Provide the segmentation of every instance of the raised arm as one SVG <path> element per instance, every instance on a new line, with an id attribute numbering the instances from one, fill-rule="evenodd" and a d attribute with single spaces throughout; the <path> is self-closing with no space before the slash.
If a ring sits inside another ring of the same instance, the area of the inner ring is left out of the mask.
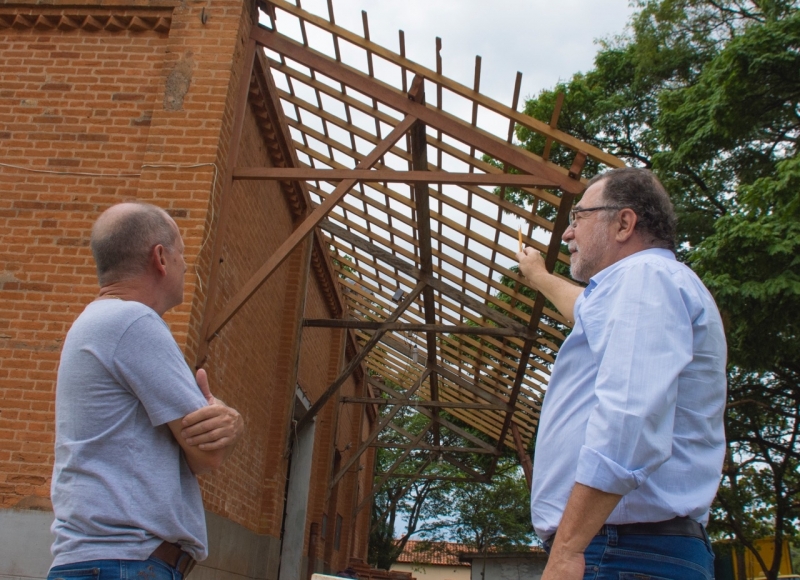
<path id="1" fill-rule="evenodd" d="M 583 288 L 547 271 L 544 260 L 540 252 L 533 248 L 527 247 L 517 254 L 520 270 L 532 288 L 543 293 L 563 316 L 571 322 L 574 322 L 574 309 L 575 303 Z"/>

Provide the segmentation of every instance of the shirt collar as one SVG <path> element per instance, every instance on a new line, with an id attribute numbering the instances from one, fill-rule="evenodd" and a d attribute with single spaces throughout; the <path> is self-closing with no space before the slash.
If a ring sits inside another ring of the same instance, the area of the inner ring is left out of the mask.
<path id="1" fill-rule="evenodd" d="M 635 253 L 620 260 L 603 269 L 590 279 L 589 283 L 583 293 L 584 297 L 588 297 L 599 284 L 614 271 L 623 265 L 627 261 L 636 256 L 647 254 L 656 255 L 665 258 L 675 260 L 675 254 L 670 250 L 662 248 L 650 248 Z"/>

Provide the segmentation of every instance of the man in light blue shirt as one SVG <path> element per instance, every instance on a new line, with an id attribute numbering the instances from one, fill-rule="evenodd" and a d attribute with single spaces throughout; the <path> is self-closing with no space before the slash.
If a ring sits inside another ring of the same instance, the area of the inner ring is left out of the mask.
<path id="1" fill-rule="evenodd" d="M 531 505 L 533 526 L 551 552 L 543 580 L 626 578 L 712 579 L 713 557 L 704 528 L 720 478 L 725 449 L 723 419 L 726 396 L 726 346 L 721 319 L 713 299 L 696 275 L 674 257 L 676 217 L 665 189 L 649 171 L 623 167 L 592 179 L 583 197 L 570 214 L 570 225 L 563 236 L 571 255 L 571 276 L 589 285 L 584 288 L 547 272 L 540 254 L 528 247 L 518 255 L 521 270 L 533 288 L 542 292 L 575 326 L 557 356 L 542 410 L 535 451 Z"/>

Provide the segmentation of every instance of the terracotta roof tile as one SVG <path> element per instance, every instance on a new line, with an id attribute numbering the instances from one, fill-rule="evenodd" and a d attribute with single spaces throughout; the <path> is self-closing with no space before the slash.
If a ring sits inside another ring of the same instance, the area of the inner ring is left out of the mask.
<path id="1" fill-rule="evenodd" d="M 473 554 L 477 554 L 477 550 L 467 545 L 449 542 L 417 541 L 409 540 L 396 562 L 400 563 L 407 563 L 452 566 L 469 566 L 471 559 L 460 561 L 459 556 Z M 527 549 L 533 553 L 544 552 L 540 547 L 531 546 Z M 489 549 L 489 553 L 501 553 L 494 549 Z M 524 546 L 517 552 L 526 552 Z"/>
<path id="2" fill-rule="evenodd" d="M 397 561 L 399 563 L 409 563 L 428 564 L 452 566 L 469 566 L 469 563 L 459 561 L 459 554 L 469 552 L 475 552 L 475 550 L 463 544 L 447 542 L 415 541 L 409 540 Z"/>

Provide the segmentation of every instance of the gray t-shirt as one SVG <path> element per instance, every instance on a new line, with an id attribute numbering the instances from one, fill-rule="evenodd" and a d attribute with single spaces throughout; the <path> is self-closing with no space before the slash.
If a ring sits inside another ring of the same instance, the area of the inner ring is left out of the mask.
<path id="1" fill-rule="evenodd" d="M 55 520 L 50 530 L 57 536 L 51 550 L 55 558 L 53 566 L 98 559 L 145 560 L 163 540 L 178 543 L 198 561 L 207 557 L 206 525 L 199 485 L 167 424 L 207 404 L 166 323 L 154 311 L 140 302 L 109 299 L 91 302 L 70 329 L 65 340 L 57 377 L 55 461 L 51 491 Z"/>

